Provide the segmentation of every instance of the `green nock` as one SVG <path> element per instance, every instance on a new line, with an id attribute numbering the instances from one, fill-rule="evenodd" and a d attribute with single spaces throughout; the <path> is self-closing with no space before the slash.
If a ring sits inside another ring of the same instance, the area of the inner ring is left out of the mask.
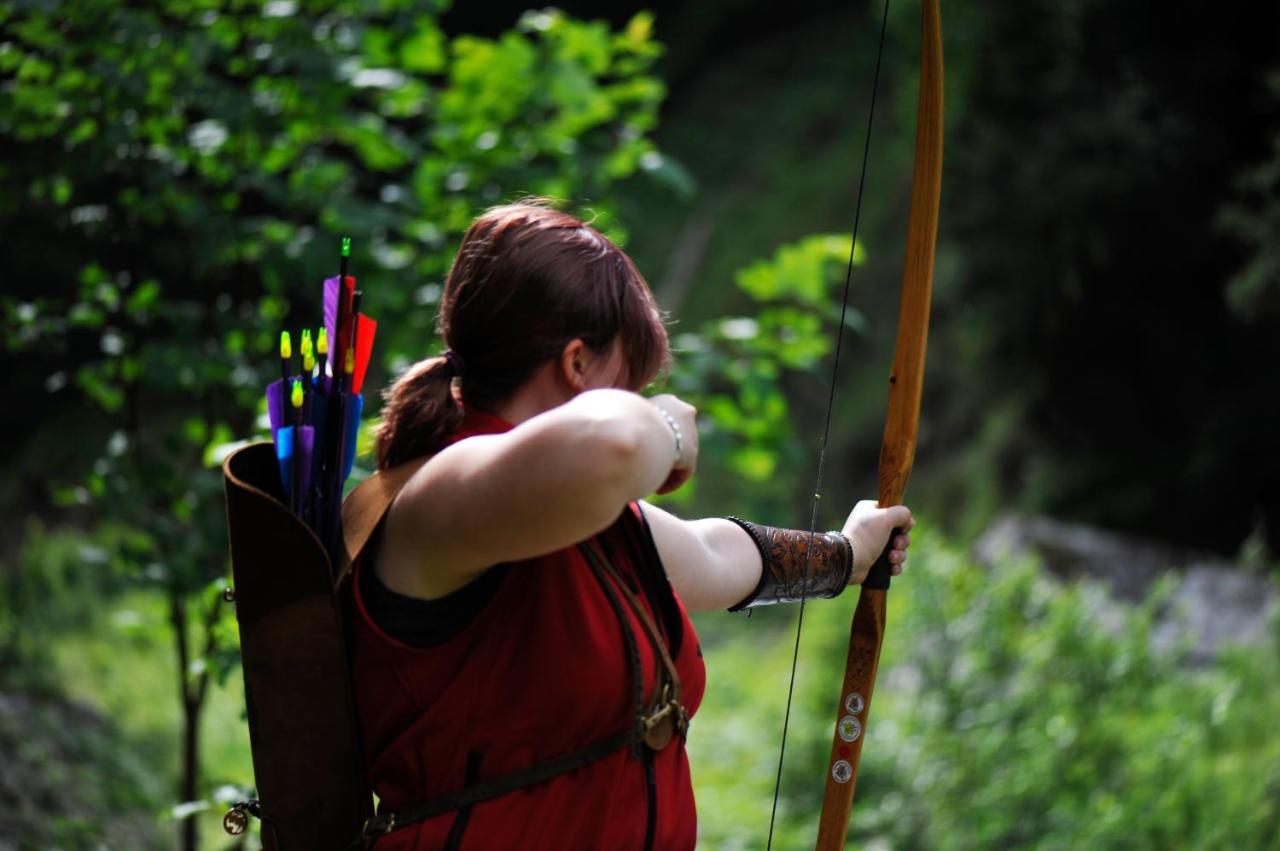
<path id="1" fill-rule="evenodd" d="M 304 328 L 301 332 L 300 351 L 304 359 L 312 355 L 313 351 L 313 343 L 310 329 Z"/>
<path id="2" fill-rule="evenodd" d="M 291 337 L 288 331 L 282 331 L 280 338 L 280 357 L 284 359 L 289 359 L 292 355 Z"/>
<path id="3" fill-rule="evenodd" d="M 351 237 L 344 237 L 342 240 L 342 253 L 341 251 L 343 257 L 349 257 L 350 253 Z"/>
<path id="4" fill-rule="evenodd" d="M 302 407 L 304 397 L 302 385 L 301 381 L 296 379 L 292 382 L 291 399 L 291 404 L 293 408 L 298 409 Z"/>

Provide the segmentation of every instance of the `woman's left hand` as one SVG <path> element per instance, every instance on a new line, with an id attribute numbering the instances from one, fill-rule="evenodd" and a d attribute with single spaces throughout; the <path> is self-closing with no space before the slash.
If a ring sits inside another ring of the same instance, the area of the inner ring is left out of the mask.
<path id="1" fill-rule="evenodd" d="M 909 509 L 901 505 L 880 509 L 874 500 L 863 500 L 856 504 L 842 530 L 853 546 L 855 561 L 850 584 L 860 584 L 866 577 L 875 561 L 888 543 L 892 545 L 888 555 L 892 576 L 898 576 L 904 571 L 910 540 L 909 530 L 916 524 Z M 889 541 L 894 529 L 903 530 Z"/>

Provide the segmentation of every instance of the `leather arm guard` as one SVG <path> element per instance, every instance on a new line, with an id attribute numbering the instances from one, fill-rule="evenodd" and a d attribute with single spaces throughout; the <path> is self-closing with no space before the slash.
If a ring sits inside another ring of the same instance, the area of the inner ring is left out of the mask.
<path id="1" fill-rule="evenodd" d="M 762 558 L 762 571 L 760 580 L 753 592 L 728 610 L 732 612 L 755 606 L 798 601 L 806 597 L 832 598 L 839 595 L 847 585 L 852 575 L 854 561 L 852 543 L 841 532 L 811 533 L 805 530 L 791 530 L 759 525 L 732 516 L 727 519 L 745 530 L 753 539 Z M 808 580 L 806 589 L 806 565 L 808 569 Z"/>

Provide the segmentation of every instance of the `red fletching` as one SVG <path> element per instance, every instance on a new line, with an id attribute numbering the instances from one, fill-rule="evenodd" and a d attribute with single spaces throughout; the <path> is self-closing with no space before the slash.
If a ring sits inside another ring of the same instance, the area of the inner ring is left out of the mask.
<path id="1" fill-rule="evenodd" d="M 376 321 L 361 313 L 358 317 L 359 324 L 356 336 L 356 348 L 354 354 L 352 389 L 355 394 L 361 392 L 373 345 L 377 327 Z"/>

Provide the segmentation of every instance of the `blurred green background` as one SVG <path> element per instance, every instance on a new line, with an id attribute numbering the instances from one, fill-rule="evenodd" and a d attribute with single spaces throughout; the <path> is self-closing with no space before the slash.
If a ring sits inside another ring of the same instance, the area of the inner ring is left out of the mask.
<path id="1" fill-rule="evenodd" d="M 242 848 L 220 832 L 221 812 L 252 785 L 232 611 L 220 598 L 228 572 L 219 462 L 229 447 L 264 434 L 261 388 L 276 375 L 275 334 L 317 321 L 321 278 L 334 274 L 339 236 L 351 234 L 367 312 L 381 320 L 367 401 L 406 365 L 440 348 L 433 331 L 441 283 L 463 228 L 484 207 L 529 194 L 555 197 L 626 245 L 669 313 L 677 363 L 665 387 L 699 404 L 705 449 L 697 480 L 669 503 L 685 516 L 737 514 L 807 528 L 879 34 L 880 5 L 716 0 L 695 4 L 567 3 L 558 11 L 509 2 L 147 2 L 0 2 L 0 362 L 12 408 L 0 431 L 0 733 L 0 848 Z M 1280 362 L 1280 10 L 1268 4 L 1059 2 L 943 5 L 948 125 L 934 308 L 919 451 L 908 499 L 921 522 L 908 576 L 897 583 L 849 845 L 879 849 L 1280 848 L 1280 634 L 1273 621 L 1251 641 L 1201 654 L 1196 634 L 1155 640 L 1185 573 L 1118 595 L 1132 565 L 1108 564 L 1109 582 L 1064 578 L 1030 555 L 977 558 L 973 543 L 998 517 L 1039 515 L 1159 541 L 1170 569 L 1205 557 L 1230 564 L 1214 574 L 1273 592 L 1280 530 L 1277 367 Z M 891 5 L 819 523 L 835 527 L 856 499 L 872 496 L 897 308 L 911 168 L 919 45 L 919 5 Z M 745 616 L 698 616 L 711 679 L 690 739 L 702 848 L 765 847 L 797 611 L 786 608 Z M 808 848 L 816 826 L 835 693 L 855 594 L 807 607 L 773 847 Z"/>

